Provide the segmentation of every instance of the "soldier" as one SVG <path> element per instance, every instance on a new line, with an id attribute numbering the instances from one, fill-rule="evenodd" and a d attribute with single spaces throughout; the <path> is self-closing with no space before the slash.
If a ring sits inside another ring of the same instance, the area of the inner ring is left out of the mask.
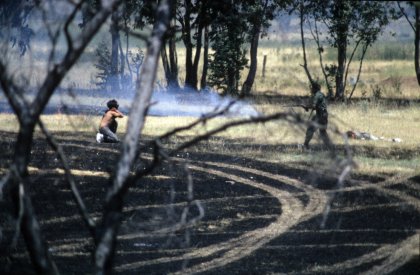
<path id="1" fill-rule="evenodd" d="M 124 116 L 118 109 L 119 106 L 117 101 L 114 99 L 107 102 L 108 109 L 103 116 L 99 126 L 99 133 L 97 133 L 96 139 L 98 143 L 105 142 L 111 143 L 115 143 L 120 142 L 116 134 L 117 129 L 118 125 L 116 118 L 121 118 Z"/>
<path id="2" fill-rule="evenodd" d="M 320 85 L 316 82 L 312 82 L 311 85 L 312 100 L 309 105 L 303 106 L 305 111 L 314 110 L 316 111 L 316 115 L 312 117 L 311 122 L 307 129 L 305 138 L 304 147 L 309 150 L 309 143 L 312 138 L 315 131 L 319 129 L 321 138 L 326 146 L 330 149 L 332 148 L 331 143 L 326 130 L 328 123 L 328 115 L 327 108 L 326 99 L 324 95 L 320 90 Z"/>

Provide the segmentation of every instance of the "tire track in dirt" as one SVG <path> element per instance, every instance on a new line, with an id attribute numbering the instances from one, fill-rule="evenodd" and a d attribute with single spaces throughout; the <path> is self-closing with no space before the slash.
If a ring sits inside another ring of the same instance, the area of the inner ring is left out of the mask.
<path id="1" fill-rule="evenodd" d="M 272 240 L 278 237 L 299 222 L 314 217 L 322 212 L 327 201 L 326 197 L 322 192 L 295 179 L 286 176 L 278 175 L 263 171 L 236 165 L 227 164 L 212 162 L 195 162 L 207 167 L 189 164 L 189 168 L 192 170 L 211 174 L 266 191 L 272 196 L 278 200 L 281 205 L 282 213 L 278 216 L 276 220 L 266 227 L 257 229 L 246 233 L 238 237 L 223 243 L 219 243 L 205 247 L 199 248 L 179 256 L 161 258 L 149 261 L 142 261 L 119 266 L 115 270 L 120 271 L 131 270 L 142 266 L 165 263 L 183 260 L 189 260 L 214 256 L 211 260 L 197 264 L 173 274 L 187 274 L 207 271 L 224 266 L 243 258 L 251 254 Z M 301 201 L 295 197 L 303 193 L 295 194 L 243 177 L 220 171 L 219 168 L 228 168 L 248 174 L 254 174 L 266 177 L 300 189 L 305 193 L 309 195 L 309 203 L 304 207 Z M 184 161 L 180 159 L 173 159 L 179 161 Z"/>
<path id="2" fill-rule="evenodd" d="M 304 272 L 293 273 L 296 274 L 333 273 L 343 273 L 344 270 L 351 269 L 363 265 L 376 262 L 376 261 L 383 260 L 383 262 L 375 265 L 370 269 L 360 274 L 388 274 L 396 270 L 414 257 L 419 256 L 417 249 L 418 250 L 419 235 L 417 234 L 407 238 L 404 240 L 396 244 L 390 244 L 384 245 L 371 253 L 364 254 L 363 256 L 355 258 L 331 265 L 323 266 L 317 266 Z"/>
<path id="3" fill-rule="evenodd" d="M 350 192 L 358 190 L 374 189 L 386 195 L 392 196 L 399 199 L 415 208 L 417 212 L 420 212 L 420 199 L 412 196 L 403 191 L 395 190 L 386 187 L 391 187 L 398 184 L 402 184 L 407 186 L 407 182 L 409 182 L 410 176 L 401 177 L 399 176 L 393 176 L 381 182 L 374 184 L 364 181 L 358 182 L 352 181 L 353 186 L 341 188 L 336 190 L 328 191 L 326 192 L 330 193 L 345 192 Z M 419 186 L 414 186 L 414 189 L 418 190 Z"/>
<path id="4" fill-rule="evenodd" d="M 395 244 L 386 244 L 372 252 L 368 253 L 356 258 L 326 266 L 317 266 L 304 273 L 310 274 L 316 272 L 328 272 L 339 273 L 347 269 L 351 269 L 366 264 L 373 263 L 377 261 L 382 260 L 380 264 L 374 264 L 374 266 L 361 274 L 386 274 L 396 270 L 415 257 L 420 258 L 420 252 L 419 248 L 420 242 L 420 234 L 417 233 Z M 402 191 L 389 189 L 387 187 L 402 183 L 405 185 L 408 181 L 409 177 L 394 176 L 377 184 L 373 184 L 368 182 L 353 182 L 356 186 L 346 187 L 338 190 L 330 191 L 326 193 L 341 192 L 349 192 L 357 190 L 364 190 L 373 189 L 386 195 L 398 198 L 404 204 L 412 206 L 418 212 L 420 212 L 420 200 Z M 349 212 L 356 211 L 361 211 L 364 207 L 353 207 L 353 209 L 347 208 L 340 210 Z M 395 207 L 402 203 L 384 204 L 374 207 Z M 302 274 L 301 272 L 296 274 Z"/>
<path id="5" fill-rule="evenodd" d="M 191 250 L 181 255 L 172 257 L 165 257 L 153 260 L 136 262 L 118 266 L 116 271 L 129 271 L 139 267 L 172 262 L 210 257 L 208 261 L 196 264 L 174 274 L 186 274 L 202 272 L 222 267 L 250 255 L 255 251 L 261 248 L 270 241 L 278 237 L 300 222 L 313 218 L 323 212 L 329 195 L 338 192 L 349 192 L 357 190 L 363 190 L 374 189 L 384 194 L 394 197 L 411 206 L 418 212 L 420 211 L 420 200 L 403 191 L 388 189 L 394 185 L 408 180 L 408 178 L 392 177 L 377 184 L 361 181 L 352 182 L 354 185 L 334 190 L 320 190 L 293 178 L 264 171 L 235 165 L 216 162 L 195 162 L 196 165 L 189 164 L 190 169 L 224 178 L 265 191 L 278 200 L 282 208 L 282 214 L 278 216 L 276 220 L 268 226 L 247 232 L 240 236 L 229 241 Z M 345 261 L 322 266 L 318 266 L 298 272 L 300 274 L 318 272 L 340 272 L 371 263 L 373 267 L 365 272 L 380 274 L 394 271 L 418 255 L 419 233 L 394 244 L 384 244 L 374 251 Z M 274 187 L 248 178 L 250 174 L 258 175 L 275 180 L 302 190 L 303 192 L 291 193 L 281 187 Z M 128 234 L 120 235 L 118 239 L 133 239 L 144 236 L 144 232 L 137 234 Z M 225 168 L 244 173 L 243 177 L 224 172 L 220 170 Z M 306 194 L 310 200 L 305 206 L 297 197 Z M 349 208 L 341 210 L 348 212 L 361 211 L 364 207 L 356 207 L 353 209 Z M 83 237 L 80 244 L 86 245 L 89 241 Z M 186 161 L 176 157 L 175 161 Z"/>
<path id="6" fill-rule="evenodd" d="M 372 252 L 349 260 L 326 266 L 318 266 L 309 272 L 339 272 L 345 270 L 349 270 L 362 265 L 377 262 L 375 261 L 382 260 L 380 264 L 371 265 L 374 266 L 365 272 L 365 274 L 382 274 L 391 272 L 396 270 L 415 257 L 419 257 L 418 245 L 420 236 L 419 234 L 415 234 L 395 244 L 386 244 Z M 248 173 L 256 174 L 291 184 L 295 187 L 302 189 L 309 195 L 310 201 L 307 207 L 301 212 L 295 213 L 301 216 L 300 222 L 322 213 L 327 201 L 327 192 L 316 189 L 297 180 L 280 175 L 276 175 L 263 171 L 245 167 L 233 165 L 210 162 L 206 162 L 206 165 L 233 169 Z M 396 179 L 393 177 L 373 187 L 380 192 L 395 197 L 412 206 L 419 212 L 420 206 L 419 199 L 413 197 L 402 191 L 386 189 L 386 187 L 392 186 Z M 212 261 L 191 267 L 183 271 L 182 273 L 193 273 L 210 270 L 221 266 L 222 261 Z M 372 184 L 360 183 L 356 184 L 363 189 L 368 189 L 372 188 Z M 247 256 L 245 254 L 236 257 L 237 259 Z M 405 179 L 398 178 L 400 183 Z M 354 211 L 358 211 L 357 207 Z M 262 245 L 255 249 L 259 249 Z M 181 274 L 180 272 L 175 274 Z"/>

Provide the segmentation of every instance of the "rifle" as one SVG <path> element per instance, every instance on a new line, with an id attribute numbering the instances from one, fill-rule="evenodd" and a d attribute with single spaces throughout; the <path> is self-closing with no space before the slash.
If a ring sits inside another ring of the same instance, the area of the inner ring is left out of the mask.
<path id="1" fill-rule="evenodd" d="M 297 107 L 301 107 L 305 109 L 305 111 L 309 111 L 307 110 L 311 109 L 311 111 L 308 117 L 307 121 L 309 122 L 311 119 L 314 109 L 314 108 L 309 107 L 303 104 L 293 104 L 291 105 L 280 105 L 280 107 L 291 107 L 289 108 Z"/>
<path id="2" fill-rule="evenodd" d="M 291 105 L 280 105 L 280 107 L 286 107 L 290 108 L 297 107 L 301 107 L 305 109 L 305 111 L 309 110 L 311 108 L 303 104 L 293 104 Z"/>

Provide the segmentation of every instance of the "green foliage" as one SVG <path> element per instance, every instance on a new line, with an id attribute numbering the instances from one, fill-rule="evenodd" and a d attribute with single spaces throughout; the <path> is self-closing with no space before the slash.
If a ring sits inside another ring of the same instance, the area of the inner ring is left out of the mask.
<path id="1" fill-rule="evenodd" d="M 13 47 L 17 44 L 21 56 L 25 55 L 26 50 L 30 48 L 30 41 L 32 37 L 35 34 L 32 28 L 28 26 L 27 20 L 33 10 L 39 3 L 36 1 L 12 0 L 2 0 L 0 7 L 0 38 L 4 39 L 8 37 Z"/>
<path id="2" fill-rule="evenodd" d="M 140 69 L 144 59 L 145 55 L 142 49 L 138 47 L 137 51 L 130 51 L 129 50 L 128 55 L 131 61 L 132 66 L 131 67 L 129 63 L 128 65 L 131 69 L 131 71 L 134 71 L 137 80 L 140 74 Z"/>
<path id="3" fill-rule="evenodd" d="M 243 37 L 236 39 L 229 38 L 229 30 L 226 28 L 220 30 L 214 34 L 214 40 L 212 46 L 215 51 L 211 56 L 211 60 L 209 67 L 210 72 L 208 81 L 209 85 L 213 86 L 221 90 L 223 94 L 231 94 L 233 95 L 238 93 L 238 84 L 241 72 L 247 63 L 246 52 L 242 47 Z"/>
<path id="4" fill-rule="evenodd" d="M 329 64 L 331 65 L 325 65 L 325 69 L 328 82 L 329 80 L 332 83 L 337 73 L 337 65 L 333 64 Z"/>
<path id="5" fill-rule="evenodd" d="M 208 84 L 211 86 L 221 90 L 222 94 L 238 95 L 238 89 L 241 71 L 244 69 L 248 61 L 246 57 L 246 52 L 244 48 L 244 45 L 246 41 L 247 26 L 245 17 L 239 13 L 239 6 L 233 4 L 230 9 L 226 10 L 227 14 L 220 13 L 212 25 L 212 30 L 210 33 L 211 45 L 214 53 L 210 55 Z"/>
<path id="6" fill-rule="evenodd" d="M 128 64 L 130 70 L 130 74 L 124 74 L 119 68 L 117 74 L 113 74 L 111 68 L 111 53 L 106 43 L 105 42 L 101 42 L 96 49 L 97 62 L 93 65 L 97 68 L 98 72 L 96 75 L 97 82 L 95 84 L 99 87 L 103 89 L 119 87 L 123 89 L 128 89 L 132 88 L 135 82 L 134 80 L 138 78 L 140 73 L 140 69 L 143 62 L 144 56 L 144 52 L 139 48 L 135 51 L 129 51 L 128 56 L 132 64 Z M 134 72 L 134 76 L 132 75 Z"/>
<path id="7" fill-rule="evenodd" d="M 96 50 L 97 63 L 93 65 L 97 68 L 98 72 L 96 75 L 97 80 L 98 80 L 95 84 L 100 87 L 105 89 L 107 85 L 112 81 L 111 78 L 111 54 L 109 49 L 106 43 L 102 41 L 98 46 Z"/>
<path id="8" fill-rule="evenodd" d="M 368 48 L 376 41 L 386 25 L 395 17 L 395 11 L 394 4 L 390 5 L 379 1 L 357 1 L 345 0 L 341 1 L 325 0 L 309 0 L 301 2 L 295 1 L 304 5 L 300 11 L 309 22 L 312 34 L 320 49 L 324 49 L 322 44 L 325 40 L 331 49 L 335 49 L 335 59 L 336 65 L 332 65 L 326 68 L 324 72 L 325 79 L 329 83 L 336 82 L 336 92 L 335 97 L 343 99 L 345 89 L 346 81 L 351 61 L 356 60 L 362 61 Z M 318 52 L 323 56 L 324 50 Z M 327 50 L 330 54 L 329 58 L 332 60 L 331 52 Z M 324 41 L 319 37 L 325 37 Z M 357 54 L 353 56 L 353 51 Z"/>

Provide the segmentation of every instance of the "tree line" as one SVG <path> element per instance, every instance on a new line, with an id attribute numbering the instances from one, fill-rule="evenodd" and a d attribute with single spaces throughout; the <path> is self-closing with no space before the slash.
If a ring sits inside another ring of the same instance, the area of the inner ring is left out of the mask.
<path id="1" fill-rule="evenodd" d="M 46 139 L 58 156 L 65 171 L 65 179 L 72 191 L 76 204 L 94 242 L 93 256 L 94 270 L 96 274 L 108 274 L 112 272 L 118 230 L 123 218 L 122 212 L 124 199 L 130 187 L 140 182 L 167 154 L 162 150 L 160 140 L 203 123 L 226 110 L 201 118 L 187 126 L 167 133 L 156 139 L 153 145 L 155 149 L 154 160 L 143 170 L 136 170 L 134 163 L 139 160 L 140 150 L 139 143 L 152 93 L 159 59 L 163 62 L 168 87 L 189 87 L 194 90 L 208 86 L 220 89 L 223 93 L 245 96 L 250 94 L 257 68 L 257 54 L 259 38 L 264 35 L 271 20 L 281 11 L 299 15 L 303 50 L 306 44 L 304 25 L 310 26 L 311 34 L 316 42 L 325 78 L 335 97 L 342 98 L 346 80 L 348 67 L 355 51 L 351 49 L 349 61 L 347 58 L 350 44 L 362 48 L 362 54 L 376 40 L 382 29 L 398 12 L 381 2 L 361 1 L 356 3 L 352 1 L 270 1 L 266 0 L 224 1 L 173 1 L 167 0 L 153 1 L 105 0 L 65 1 L 69 8 L 57 26 L 53 26 L 48 20 L 43 21 L 48 33 L 47 41 L 51 46 L 47 62 L 45 78 L 40 80 L 40 84 L 33 92 L 33 98 L 25 97 L 30 88 L 16 74 L 21 72 L 13 70 L 9 55 L 10 47 L 17 47 L 20 54 L 25 55 L 35 35 L 27 21 L 32 12 L 37 9 L 45 15 L 54 11 L 51 5 L 56 1 L 43 1 L 5 0 L 0 5 L 1 44 L 0 67 L 0 86 L 19 123 L 19 127 L 10 164 L 0 182 L 1 193 L 14 207 L 13 216 L 16 222 L 17 235 L 22 234 L 35 271 L 40 274 L 58 274 L 59 267 L 55 265 L 47 246 L 28 190 L 33 180 L 28 171 L 34 140 L 35 126 L 39 126 Z M 127 131 L 122 142 L 115 170 L 110 178 L 100 222 L 95 222 L 91 217 L 82 197 L 79 193 L 62 149 L 42 121 L 41 115 L 52 96 L 63 80 L 85 51 L 95 35 L 110 18 L 111 49 L 110 54 L 110 74 L 120 75 L 127 65 L 127 51 L 122 48 L 121 35 L 136 36 L 144 40 L 147 46 L 146 53 L 141 60 L 142 69 L 136 82 L 136 94 L 130 110 Z M 229 122 L 205 134 L 196 136 L 177 147 L 175 152 L 186 148 L 219 132 L 238 125 L 281 119 L 296 123 L 302 123 L 301 117 L 287 113 L 278 113 L 271 115 Z M 328 28 L 328 46 L 337 48 L 337 65 L 324 65 L 322 61 L 323 48 L 319 24 L 325 24 Z M 186 50 L 185 64 L 186 72 L 184 83 L 179 83 L 178 72 L 177 42 L 183 43 Z M 408 5 L 400 8 L 408 20 L 412 19 L 408 8 L 415 9 L 415 22 L 413 26 L 418 44 L 418 7 Z M 59 36 L 64 36 L 66 48 L 63 56 L 55 56 Z M 302 65 L 310 81 L 315 81 L 305 59 Z M 239 75 L 247 65 L 249 70 L 246 80 L 241 85 Z M 249 46 L 249 65 L 246 57 L 245 45 Z M 203 63 L 201 79 L 198 74 L 198 65 Z M 76 25 L 80 28 L 76 32 L 70 28 Z"/>
<path id="2" fill-rule="evenodd" d="M 415 73 L 420 86 L 419 45 L 420 29 L 419 5 L 412 1 L 405 2 L 357 1 L 292 0 L 285 1 L 273 0 L 220 1 L 201 0 L 191 1 L 183 0 L 174 2 L 171 12 L 171 20 L 168 31 L 165 35 L 160 55 L 167 86 L 176 89 L 183 87 L 194 90 L 204 89 L 208 87 L 216 89 L 222 93 L 241 97 L 250 95 L 257 71 L 257 57 L 259 40 L 266 35 L 271 23 L 276 17 L 295 16 L 300 19 L 302 48 L 305 56 L 305 46 L 310 40 L 315 42 L 319 59 L 319 66 L 322 77 L 321 81 L 325 84 L 330 99 L 344 99 L 349 80 L 349 70 L 352 65 L 357 67 L 358 74 L 347 97 L 351 98 L 360 78 L 364 57 L 369 48 L 373 45 L 388 24 L 402 17 L 406 18 L 414 32 L 414 53 Z M 153 14 L 159 1 L 124 0 L 118 9 L 112 13 L 109 31 L 111 37 L 109 45 L 99 45 L 97 53 L 99 60 L 96 66 L 100 72 L 99 77 L 104 85 L 115 91 L 122 89 L 126 81 L 132 82 L 138 75 L 144 53 L 140 50 L 135 53 L 129 50 L 130 36 L 144 37 L 143 32 L 155 22 Z M 30 27 L 24 23 L 37 1 L 32 4 L 18 5 L 19 1 L 7 1 L 2 5 L 3 15 L 12 10 L 21 9 L 20 16 L 9 21 L 3 18 L 2 25 L 8 23 L 10 27 L 19 29 L 21 34 L 12 38 L 13 44 L 17 43 L 24 55 L 32 35 Z M 82 22 L 78 25 L 82 28 L 101 9 L 101 0 L 87 0 L 82 6 Z M 328 49 L 336 52 L 336 61 L 330 64 L 325 63 L 323 56 Z M 185 49 L 185 60 L 179 60 L 177 48 L 180 42 Z M 303 66 L 310 82 L 314 80 L 304 58 Z M 185 77 L 180 84 L 179 66 L 185 67 Z M 246 68 L 248 73 L 243 81 L 240 76 Z M 125 39 L 125 50 L 122 45 L 121 39 Z"/>

